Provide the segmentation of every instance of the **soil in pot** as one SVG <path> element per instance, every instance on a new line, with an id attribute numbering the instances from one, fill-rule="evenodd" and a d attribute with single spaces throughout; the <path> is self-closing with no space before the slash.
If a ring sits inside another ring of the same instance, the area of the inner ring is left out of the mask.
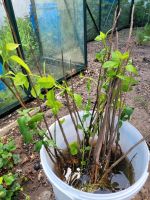
<path id="1" fill-rule="evenodd" d="M 91 174 L 93 166 L 93 161 L 91 157 L 89 160 L 89 164 L 87 165 L 84 163 L 81 164 L 81 155 L 77 154 L 78 155 L 73 156 L 67 153 L 66 149 L 63 153 L 64 161 L 60 163 L 60 162 L 55 165 L 54 170 L 56 174 L 58 177 L 69 185 L 73 186 L 75 188 L 85 192 L 89 192 L 101 194 L 106 194 L 123 190 L 129 187 L 135 182 L 134 179 L 134 170 L 132 166 L 132 162 L 128 160 L 128 157 L 123 160 L 115 167 L 113 169 L 109 174 L 105 180 L 99 182 L 93 183 Z M 118 155 L 114 154 L 112 149 L 111 161 L 109 162 L 112 163 L 121 156 L 119 151 Z M 88 156 L 88 152 L 87 152 L 84 157 L 87 158 Z M 103 176 L 99 173 L 99 177 Z"/>

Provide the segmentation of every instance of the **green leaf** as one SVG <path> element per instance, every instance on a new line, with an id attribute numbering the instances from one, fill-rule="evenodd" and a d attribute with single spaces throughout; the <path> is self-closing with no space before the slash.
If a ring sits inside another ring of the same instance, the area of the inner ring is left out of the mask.
<path id="1" fill-rule="evenodd" d="M 6 46 L 6 50 L 11 51 L 16 49 L 17 47 L 18 49 L 19 44 L 11 43 L 7 43 Z"/>
<path id="2" fill-rule="evenodd" d="M 126 53 L 122 54 L 122 60 L 127 60 L 129 57 L 129 52 L 124 52 Z"/>
<path id="3" fill-rule="evenodd" d="M 63 105 L 62 104 L 62 103 L 56 100 L 54 90 L 50 90 L 50 92 L 49 90 L 46 96 L 47 98 L 46 105 L 50 107 L 51 109 L 52 107 L 52 111 L 54 115 L 57 114 L 60 109 L 60 107 L 61 109 Z"/>
<path id="4" fill-rule="evenodd" d="M 46 140 L 46 143 L 48 147 L 57 147 L 55 142 L 53 141 L 55 140 Z"/>
<path id="5" fill-rule="evenodd" d="M 4 151 L 2 155 L 1 155 L 3 159 L 7 159 L 12 157 L 12 153 L 5 151 Z"/>
<path id="6" fill-rule="evenodd" d="M 16 76 L 15 75 L 15 73 L 11 71 L 9 71 L 5 74 L 8 75 Z"/>
<path id="7" fill-rule="evenodd" d="M 45 131 L 43 130 L 39 130 L 38 133 L 42 138 L 45 134 Z"/>
<path id="8" fill-rule="evenodd" d="M 89 112 L 91 109 L 91 99 L 89 98 L 86 104 L 85 109 L 86 113 L 90 114 L 90 112 Z"/>
<path id="9" fill-rule="evenodd" d="M 83 115 L 82 119 L 83 117 L 83 121 L 86 121 L 87 119 L 87 117 L 88 119 L 91 114 L 92 113 L 87 112 Z"/>
<path id="10" fill-rule="evenodd" d="M 57 101 L 55 101 L 53 107 L 52 106 L 52 111 L 54 115 L 58 114 L 59 110 L 63 107 L 63 104 L 61 102 Z"/>
<path id="11" fill-rule="evenodd" d="M 29 83 L 27 78 L 26 75 L 25 75 L 21 72 L 20 72 L 16 74 L 14 78 L 14 84 L 17 86 L 25 86 L 26 89 L 30 88 L 29 87 Z"/>
<path id="12" fill-rule="evenodd" d="M 91 80 L 88 79 L 87 82 L 86 86 L 88 94 L 89 93 L 91 92 Z"/>
<path id="13" fill-rule="evenodd" d="M 78 153 L 78 146 L 77 142 L 74 142 L 69 145 L 70 149 L 71 156 L 72 155 L 77 155 Z"/>
<path id="14" fill-rule="evenodd" d="M 75 102 L 80 109 L 82 106 L 82 96 L 78 94 L 74 94 L 74 98 Z"/>
<path id="15" fill-rule="evenodd" d="M 18 164 L 20 161 L 20 155 L 18 154 L 14 154 L 12 155 L 13 157 L 14 164 Z"/>
<path id="16" fill-rule="evenodd" d="M 3 160 L 4 159 L 0 158 L 0 170 L 3 166 Z"/>
<path id="17" fill-rule="evenodd" d="M 119 50 L 115 50 L 117 51 L 112 52 L 112 60 L 115 60 L 113 61 L 117 60 L 118 61 L 123 60 L 127 60 L 129 57 L 129 52 L 125 52 L 123 55 Z"/>
<path id="18" fill-rule="evenodd" d="M 95 38 L 96 39 L 94 40 L 99 42 L 100 41 L 104 41 L 106 39 L 107 35 L 105 33 L 101 32 L 100 31 L 100 35 L 99 35 Z"/>
<path id="19" fill-rule="evenodd" d="M 126 80 L 127 76 L 122 75 L 118 74 L 117 77 L 122 80 Z"/>
<path id="20" fill-rule="evenodd" d="M 132 77 L 125 76 L 124 79 L 123 81 L 122 79 L 122 91 L 127 92 L 131 90 L 133 85 L 137 84 L 139 82 L 137 81 Z"/>
<path id="21" fill-rule="evenodd" d="M 101 93 L 100 97 L 99 95 L 100 104 L 103 104 L 101 103 L 105 102 L 106 98 L 106 94 L 105 93 Z"/>
<path id="22" fill-rule="evenodd" d="M 129 120 L 132 114 L 133 114 L 134 108 L 127 106 L 126 106 L 123 110 L 120 117 L 120 120 L 124 121 Z"/>
<path id="23" fill-rule="evenodd" d="M 19 129 L 24 139 L 25 143 L 29 143 L 33 140 L 33 136 L 27 124 L 28 122 L 27 118 L 26 117 L 22 117 L 17 120 L 19 127 Z"/>
<path id="24" fill-rule="evenodd" d="M 16 146 L 14 140 L 9 141 L 7 144 L 5 144 L 4 148 L 9 151 L 13 151 L 16 150 Z"/>
<path id="25" fill-rule="evenodd" d="M 44 100 L 45 96 L 44 95 L 40 93 L 39 96 L 40 99 L 43 100 Z"/>
<path id="26" fill-rule="evenodd" d="M 28 116 L 28 113 L 33 109 L 31 108 L 28 109 L 18 110 L 17 113 L 18 111 L 19 115 L 24 116 Z"/>
<path id="27" fill-rule="evenodd" d="M 0 185 L 2 185 L 3 181 L 3 177 L 0 177 Z"/>
<path id="28" fill-rule="evenodd" d="M 103 61 L 107 52 L 107 50 L 105 48 L 103 49 L 98 53 L 96 53 L 96 59 L 101 62 Z"/>
<path id="29" fill-rule="evenodd" d="M 33 127 L 35 123 L 40 122 L 42 121 L 44 114 L 45 113 L 38 113 L 33 116 L 31 118 L 28 122 L 28 125 L 32 128 Z"/>
<path id="30" fill-rule="evenodd" d="M 81 161 L 81 165 L 84 166 L 86 165 L 86 161 Z"/>
<path id="31" fill-rule="evenodd" d="M 31 74 L 30 68 L 28 66 L 21 58 L 15 55 L 14 55 L 10 57 L 10 59 L 16 62 L 20 65 L 30 74 Z"/>
<path id="32" fill-rule="evenodd" d="M 132 73 L 137 74 L 137 70 L 134 66 L 130 64 L 131 65 L 128 65 L 125 67 L 127 71 L 131 72 Z"/>
<path id="33" fill-rule="evenodd" d="M 40 152 L 41 149 L 43 144 L 43 141 L 39 141 L 35 143 L 34 148 L 35 151 Z"/>
<path id="34" fill-rule="evenodd" d="M 15 180 L 15 176 L 10 173 L 8 174 L 3 176 L 3 178 L 7 186 L 10 186 Z"/>
<path id="35" fill-rule="evenodd" d="M 7 190 L 6 199 L 7 200 L 12 200 L 12 198 L 14 195 L 14 191 L 10 190 Z"/>
<path id="36" fill-rule="evenodd" d="M 56 101 L 54 90 L 49 90 L 46 95 L 47 99 L 47 102 L 50 107 L 52 107 L 54 102 Z"/>
<path id="37" fill-rule="evenodd" d="M 64 118 L 60 120 L 60 122 L 62 125 L 65 121 L 65 118 Z"/>
<path id="38" fill-rule="evenodd" d="M 121 128 L 123 123 L 123 122 L 120 118 L 119 120 L 119 128 Z"/>
<path id="39" fill-rule="evenodd" d="M 4 186 L 0 185 L 0 199 L 4 199 L 6 196 L 6 189 L 2 187 Z"/>
<path id="40" fill-rule="evenodd" d="M 85 151 L 90 151 L 91 150 L 91 146 L 86 146 L 85 149 Z"/>
<path id="41" fill-rule="evenodd" d="M 77 128 L 80 130 L 82 130 L 82 126 L 79 124 L 78 123 Z"/>
<path id="42" fill-rule="evenodd" d="M 25 194 L 25 200 L 31 200 L 30 196 Z"/>
<path id="43" fill-rule="evenodd" d="M 111 69 L 110 68 L 107 72 L 108 77 L 112 77 L 111 78 L 116 76 L 116 71 L 115 71 Z"/>
<path id="44" fill-rule="evenodd" d="M 120 63 L 119 63 L 116 61 L 107 61 L 103 64 L 103 68 L 117 68 L 118 67 Z"/>
<path id="45" fill-rule="evenodd" d="M 49 75 L 48 77 L 43 77 L 39 78 L 38 83 L 41 87 L 42 88 L 48 89 L 53 87 L 55 85 L 55 81 L 53 77 Z"/>
<path id="46" fill-rule="evenodd" d="M 39 84 L 37 84 L 34 86 L 35 87 L 31 89 L 31 95 L 35 98 L 37 98 L 37 95 L 39 97 L 41 93 L 41 88 Z"/>
<path id="47" fill-rule="evenodd" d="M 117 62 L 121 62 L 120 61 L 122 58 L 122 53 L 121 52 L 117 50 L 117 51 L 112 52 L 111 56 L 112 54 L 112 60 Z"/>

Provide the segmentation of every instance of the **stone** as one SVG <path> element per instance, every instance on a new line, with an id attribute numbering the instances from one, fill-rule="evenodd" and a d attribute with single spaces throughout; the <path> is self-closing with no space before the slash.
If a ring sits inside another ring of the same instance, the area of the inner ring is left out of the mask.
<path id="1" fill-rule="evenodd" d="M 39 196 L 38 200 L 46 200 L 51 199 L 52 194 L 51 191 L 47 190 L 45 191 L 43 191 Z"/>

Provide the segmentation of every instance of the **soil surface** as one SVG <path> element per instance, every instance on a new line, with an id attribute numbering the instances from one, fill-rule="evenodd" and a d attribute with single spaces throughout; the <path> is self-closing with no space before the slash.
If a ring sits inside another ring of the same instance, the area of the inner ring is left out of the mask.
<path id="1" fill-rule="evenodd" d="M 129 93 L 126 99 L 127 103 L 135 108 L 131 123 L 145 136 L 150 133 L 150 46 L 139 46 L 135 44 L 133 50 L 133 59 L 134 65 L 138 67 L 139 74 L 137 78 L 139 80 L 139 84 L 134 87 L 133 91 Z M 30 145 L 25 145 L 22 140 L 22 138 L 19 133 L 18 128 L 15 128 L 10 131 L 6 137 L 12 137 L 15 139 L 17 146 L 17 153 L 20 153 L 21 157 L 21 163 L 16 167 L 16 171 L 17 171 L 26 178 L 26 180 L 23 186 L 24 188 L 24 193 L 30 195 L 31 200 L 55 200 L 54 195 L 52 189 L 45 176 L 41 167 L 39 155 L 37 153 L 33 153 L 33 147 Z M 90 75 L 96 80 L 98 72 L 99 64 L 95 60 L 95 54 L 99 49 L 99 45 L 95 42 L 89 42 L 88 45 L 88 69 L 83 73 Z M 141 192 L 133 200 L 150 200 L 150 177 Z M 80 80 L 78 75 L 73 78 L 73 84 L 75 89 L 83 95 L 86 100 L 86 97 L 84 93 L 85 89 L 85 85 L 83 80 Z M 16 119 L 16 112 L 0 120 L 0 128 L 4 127 L 4 125 L 7 125 L 11 122 Z M 120 40 L 119 44 L 119 48 L 122 49 L 124 48 L 126 39 L 128 34 L 128 30 L 124 30 L 119 32 L 119 36 Z M 54 120 L 51 115 L 51 111 L 47 111 L 46 116 L 49 123 L 52 123 Z M 60 117 L 68 113 L 66 108 L 64 107 L 61 112 Z M 95 89 L 93 85 L 92 95 L 94 100 Z M 18 199 L 24 200 L 26 198 L 22 194 Z M 36 104 L 36 103 L 32 102 L 31 105 Z"/>

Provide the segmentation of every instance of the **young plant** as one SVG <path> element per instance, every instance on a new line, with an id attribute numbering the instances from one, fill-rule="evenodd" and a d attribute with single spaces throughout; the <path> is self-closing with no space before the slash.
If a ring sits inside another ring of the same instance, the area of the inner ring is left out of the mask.
<path id="1" fill-rule="evenodd" d="M 19 155 L 14 153 L 15 149 L 16 151 L 16 146 L 14 142 L 15 141 L 11 139 L 4 143 L 1 139 L 0 144 L 0 199 L 5 200 L 10 200 L 15 197 L 18 193 L 20 191 L 22 191 L 22 188 L 20 184 L 19 183 L 19 179 L 18 174 L 14 173 L 12 169 L 14 166 L 20 162 L 20 158 Z"/>
<path id="2" fill-rule="evenodd" d="M 1 140 L 0 143 L 0 172 L 2 168 L 3 169 L 10 169 L 15 165 L 18 163 L 19 163 L 20 159 L 19 155 L 14 153 L 15 149 L 16 151 L 16 146 L 14 142 L 14 140 L 8 140 L 8 141 L 5 145 Z"/>
<path id="3" fill-rule="evenodd" d="M 35 149 L 39 151 L 43 145 L 44 145 L 50 158 L 55 166 L 60 177 L 74 187 L 80 188 L 79 184 L 84 191 L 94 191 L 100 188 L 112 187 L 111 183 L 107 184 L 105 183 L 109 181 L 109 175 L 118 163 L 125 159 L 127 155 L 137 144 L 133 147 L 125 154 L 122 153 L 119 143 L 119 129 L 124 121 L 129 120 L 134 109 L 125 104 L 125 97 L 127 92 L 130 91 L 137 82 L 134 77 L 137 73 L 136 67 L 132 64 L 130 46 L 131 40 L 132 26 L 131 26 L 125 51 L 123 52 L 118 49 L 118 35 L 116 32 L 116 46 L 112 41 L 117 19 L 115 19 L 111 34 L 109 38 L 110 44 L 107 41 L 109 35 L 101 32 L 99 33 L 101 34 L 94 39 L 102 45 L 102 49 L 96 54 L 96 58 L 100 63 L 98 78 L 95 81 L 93 78 L 81 75 L 81 76 L 86 82 L 86 92 L 87 96 L 85 100 L 80 94 L 76 92 L 72 82 L 69 84 L 64 73 L 64 80 L 61 85 L 50 74 L 45 74 L 45 70 L 41 75 L 35 75 L 24 61 L 16 55 L 12 55 L 12 52 L 19 46 L 16 44 L 7 44 L 0 52 L 3 59 L 3 65 L 5 69 L 5 73 L 0 79 L 5 83 L 8 78 L 12 87 L 10 87 L 8 83 L 9 88 L 19 101 L 25 110 L 20 112 L 21 116 L 18 121 L 20 131 L 26 143 L 32 143 L 35 145 Z M 70 144 L 63 128 L 65 120 L 59 118 L 59 113 L 64 105 L 57 97 L 56 92 L 58 89 L 65 100 L 65 105 L 72 121 L 72 124 L 76 132 L 76 141 Z M 45 101 L 46 106 L 51 109 L 54 118 L 57 122 L 62 134 L 66 149 L 61 149 L 57 147 L 57 141 L 55 141 L 55 135 L 58 133 L 54 131 L 54 136 L 51 132 L 41 104 L 42 101 Z M 29 90 L 28 78 L 31 85 L 31 93 L 37 100 L 40 112 L 31 116 L 30 109 L 26 109 L 26 106 L 21 97 L 18 91 L 18 87 L 24 87 Z M 23 74 L 21 70 L 15 74 L 9 67 L 10 60 L 13 61 L 23 67 L 27 74 Z M 72 169 L 71 175 L 68 181 L 63 174 L 67 170 L 66 166 Z M 94 104 L 92 104 L 92 88 L 96 88 L 96 92 Z M 79 183 L 83 177 L 87 176 L 85 183 L 80 185 Z M 80 178 L 78 181 L 74 175 L 80 171 Z M 47 130 L 44 130 L 41 126 L 42 121 L 44 122 Z M 62 67 L 64 71 L 63 58 L 62 54 Z M 142 139 L 139 143 L 144 140 Z"/>

